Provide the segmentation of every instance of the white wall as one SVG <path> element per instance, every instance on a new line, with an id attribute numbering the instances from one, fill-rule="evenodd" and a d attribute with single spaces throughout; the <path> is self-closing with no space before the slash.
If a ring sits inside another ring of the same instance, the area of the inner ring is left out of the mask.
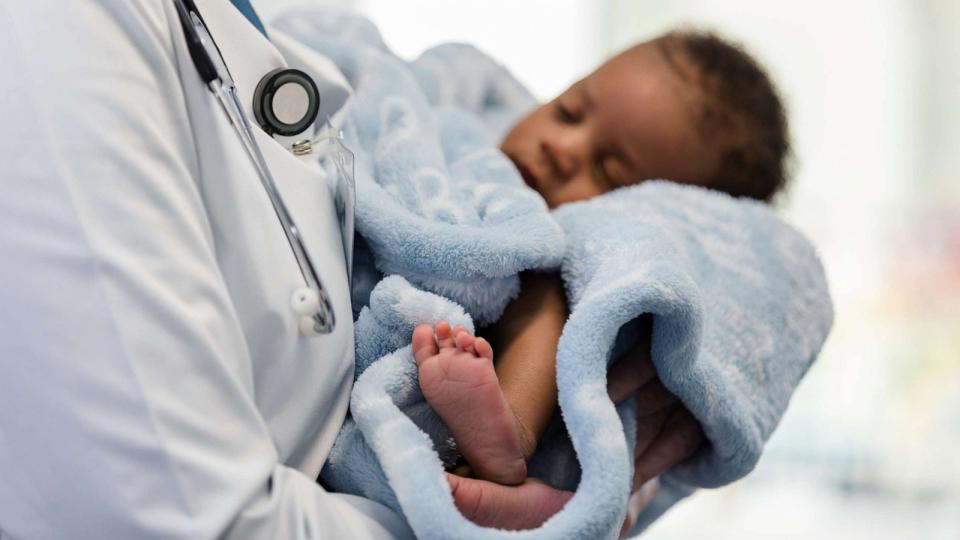
<path id="1" fill-rule="evenodd" d="M 412 58 L 428 47 L 444 41 L 460 41 L 472 43 L 504 63 L 519 80 L 541 99 L 553 98 L 573 80 L 587 73 L 595 60 L 594 37 L 597 3 L 586 0 L 488 0 L 484 2 L 447 2 L 432 0 L 358 0 L 359 9 L 370 16 L 380 28 L 388 44 L 401 55 Z"/>
<path id="2" fill-rule="evenodd" d="M 500 61 L 539 98 L 548 99 L 562 91 L 569 83 L 590 71 L 598 59 L 596 17 L 601 4 L 588 0 L 488 0 L 484 2 L 460 2 L 429 0 L 355 0 L 346 2 L 331 0 L 252 0 L 258 11 L 266 21 L 275 14 L 297 5 L 327 5 L 342 9 L 353 7 L 377 24 L 388 45 L 401 56 L 413 58 L 426 48 L 444 41 L 459 41 L 474 44 Z"/>

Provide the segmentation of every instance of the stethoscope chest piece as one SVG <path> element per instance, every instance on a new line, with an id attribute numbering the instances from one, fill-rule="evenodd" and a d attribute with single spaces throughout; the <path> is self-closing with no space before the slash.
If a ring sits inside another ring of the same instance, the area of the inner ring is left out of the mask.
<path id="1" fill-rule="evenodd" d="M 253 100 L 253 111 L 260 126 L 270 135 L 291 136 L 298 135 L 313 125 L 319 112 L 320 98 L 319 90 L 310 76 L 300 70 L 288 68 L 278 68 L 265 75 L 257 85 Z"/>

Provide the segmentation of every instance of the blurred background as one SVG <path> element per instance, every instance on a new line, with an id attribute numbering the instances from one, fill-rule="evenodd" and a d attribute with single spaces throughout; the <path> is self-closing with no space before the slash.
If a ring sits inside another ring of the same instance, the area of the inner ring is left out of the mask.
<path id="1" fill-rule="evenodd" d="M 489 0 L 469 3 L 438 0 L 253 0 L 265 19 L 289 6 L 326 4 L 357 9 L 378 24 L 389 46 L 409 59 L 442 40 L 471 42 L 500 60 L 540 98 L 550 99 L 616 51 L 679 26 L 705 27 L 740 42 L 767 67 L 784 95 L 790 115 L 795 153 L 793 186 L 779 205 L 787 220 L 811 237 L 824 259 L 836 309 L 836 323 L 821 356 L 800 387 L 754 474 L 729 487 L 701 492 L 676 506 L 644 535 L 652 539 L 707 538 L 960 538 L 960 0 L 812 0 L 798 4 L 757 0 Z"/>

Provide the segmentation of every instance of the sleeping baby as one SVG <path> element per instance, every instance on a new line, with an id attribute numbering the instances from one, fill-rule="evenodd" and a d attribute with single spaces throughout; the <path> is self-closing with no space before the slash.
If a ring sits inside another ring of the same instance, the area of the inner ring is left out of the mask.
<path id="1" fill-rule="evenodd" d="M 695 32 L 673 32 L 618 54 L 554 99 L 530 112 L 509 131 L 499 147 L 516 166 L 526 183 L 543 197 L 549 207 L 582 200 L 649 179 L 661 178 L 769 202 L 785 185 L 784 161 L 788 153 L 787 125 L 780 98 L 764 70 L 745 52 L 713 35 Z M 416 327 L 411 339 L 423 395 L 453 433 L 474 477 L 512 486 L 527 478 L 527 464 L 555 411 L 557 400 L 555 364 L 557 344 L 567 313 L 562 283 L 556 276 L 530 274 L 523 276 L 523 289 L 495 325 L 482 331 L 486 337 L 476 337 L 461 326 L 452 329 L 446 322 Z"/>

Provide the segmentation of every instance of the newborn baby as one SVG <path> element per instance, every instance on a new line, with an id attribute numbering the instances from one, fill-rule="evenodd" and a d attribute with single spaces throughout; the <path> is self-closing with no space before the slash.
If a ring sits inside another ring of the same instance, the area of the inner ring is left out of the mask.
<path id="1" fill-rule="evenodd" d="M 785 183 L 784 162 L 788 151 L 787 128 L 782 104 L 769 78 L 754 60 L 740 49 L 708 33 L 674 32 L 635 46 L 615 56 L 550 102 L 542 105 L 520 120 L 503 139 L 500 149 L 513 161 L 526 183 L 543 197 L 550 208 L 589 198 L 648 179 L 666 179 L 769 202 Z M 475 477 L 503 484 L 518 484 L 527 477 L 526 465 L 555 411 L 557 398 L 555 364 L 557 344 L 567 313 L 561 280 L 555 276 L 531 274 L 523 276 L 523 290 L 496 324 L 484 332 L 489 339 L 473 336 L 462 327 L 452 328 L 446 322 L 416 327 L 411 340 L 423 395 L 451 430 Z M 494 346 L 500 358 L 494 366 Z"/>

